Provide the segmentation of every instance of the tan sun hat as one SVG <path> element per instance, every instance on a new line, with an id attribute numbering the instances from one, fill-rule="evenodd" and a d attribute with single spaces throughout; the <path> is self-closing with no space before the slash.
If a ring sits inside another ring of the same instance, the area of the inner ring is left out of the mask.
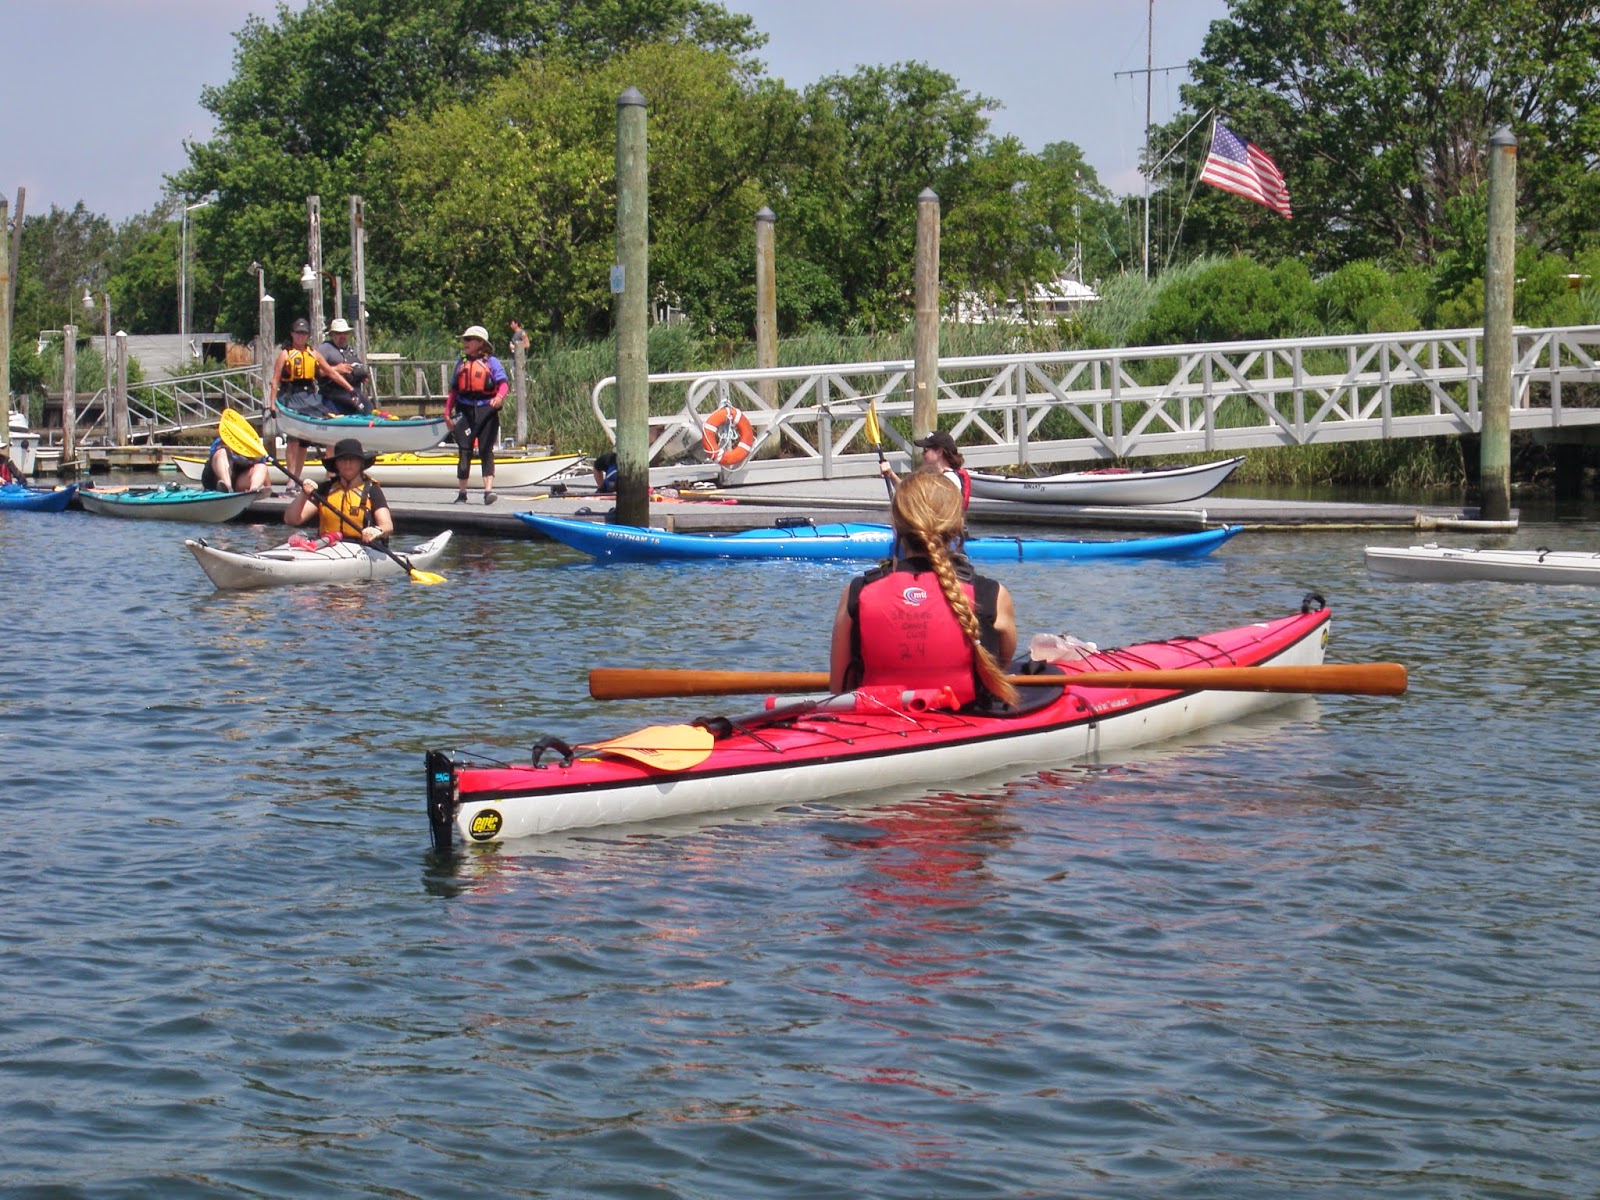
<path id="1" fill-rule="evenodd" d="M 460 337 L 464 340 L 470 338 L 476 338 L 484 343 L 485 348 L 492 351 L 493 346 L 486 328 L 480 325 L 472 325 L 467 328 Z"/>
<path id="2" fill-rule="evenodd" d="M 328 328 L 330 333 L 351 332 L 351 327 L 347 321 L 341 317 L 335 317 L 330 323 Z"/>

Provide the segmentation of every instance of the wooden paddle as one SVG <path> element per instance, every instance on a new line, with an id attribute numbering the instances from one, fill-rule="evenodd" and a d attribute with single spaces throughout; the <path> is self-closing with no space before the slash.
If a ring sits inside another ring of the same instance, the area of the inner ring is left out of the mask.
<path id="1" fill-rule="evenodd" d="M 653 769 L 667 771 L 688 769 L 710 756 L 714 742 L 713 734 L 703 726 L 683 725 L 647 727 L 604 742 L 580 747 L 585 758 L 598 753 L 625 757 Z"/>
<path id="2" fill-rule="evenodd" d="M 1398 663 L 1335 664 L 1331 665 L 1192 668 L 1161 670 L 1117 670 L 1059 674 L 1006 676 L 1016 687 L 1136 687 L 1181 690 L 1243 691 L 1310 694 L 1399 695 L 1407 688 L 1407 671 Z M 590 695 L 597 699 L 628 699 L 679 696 L 724 695 L 827 691 L 829 675 L 817 672 L 704 671 L 685 669 L 597 668 L 589 672 Z"/>
<path id="3" fill-rule="evenodd" d="M 237 410 L 224 409 L 219 424 L 219 434 L 226 446 L 235 453 L 248 458 L 271 462 L 304 492 L 303 480 L 289 471 L 287 466 L 269 453 L 256 431 Z M 363 543 L 386 555 L 402 567 L 413 582 L 430 585 L 447 582 L 444 576 L 417 568 L 403 557 L 380 543 Z M 321 497 L 313 493 L 311 497 L 318 506 L 336 514 L 343 523 L 359 534 L 363 531 L 346 514 L 323 501 Z"/>
<path id="4" fill-rule="evenodd" d="M 887 463 L 882 444 L 882 435 L 875 408 L 875 400 L 869 403 L 865 420 L 865 430 L 868 441 L 875 447 L 880 465 Z M 888 476 L 882 476 L 887 493 L 892 500 L 894 490 L 894 484 Z"/>

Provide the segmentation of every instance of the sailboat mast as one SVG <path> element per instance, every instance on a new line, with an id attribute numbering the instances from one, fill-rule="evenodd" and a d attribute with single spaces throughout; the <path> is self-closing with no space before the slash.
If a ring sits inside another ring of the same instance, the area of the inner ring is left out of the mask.
<path id="1" fill-rule="evenodd" d="M 1150 273 L 1150 220 L 1151 158 L 1150 134 L 1152 111 L 1153 52 L 1153 27 L 1155 0 L 1149 0 L 1148 9 L 1147 35 L 1146 100 L 1146 134 L 1144 164 L 1144 194 L 1143 277 L 1148 281 Z"/>

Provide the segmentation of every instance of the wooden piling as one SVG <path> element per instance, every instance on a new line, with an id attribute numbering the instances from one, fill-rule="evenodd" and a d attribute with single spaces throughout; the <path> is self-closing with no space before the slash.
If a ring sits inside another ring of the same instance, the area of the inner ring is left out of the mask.
<path id="1" fill-rule="evenodd" d="M 764 205 L 755 216 L 755 271 L 756 309 L 755 322 L 756 362 L 757 368 L 771 368 L 778 366 L 778 330 L 776 308 L 775 251 L 775 213 Z M 758 384 L 758 392 L 769 407 L 777 408 L 777 389 L 775 380 L 761 380 Z"/>
<path id="2" fill-rule="evenodd" d="M 128 334 L 124 331 L 118 331 L 115 337 L 115 359 L 116 363 L 115 386 L 115 408 L 117 427 L 120 432 L 116 442 L 120 446 L 128 446 L 131 442 L 131 427 L 128 403 L 128 369 L 129 355 L 127 342 Z"/>
<path id="3" fill-rule="evenodd" d="M 311 327 L 310 345 L 319 348 L 324 339 L 324 313 L 322 299 L 322 245 L 320 215 L 320 195 L 309 195 L 307 199 L 308 221 L 308 261 L 313 277 L 309 290 L 309 319 Z"/>
<path id="4" fill-rule="evenodd" d="M 77 325 L 68 324 L 63 327 L 63 381 L 62 388 L 63 452 L 62 465 L 64 469 L 77 458 L 76 432 L 76 349 Z"/>
<path id="5" fill-rule="evenodd" d="M 939 198 L 931 188 L 925 188 L 918 198 L 915 259 L 915 327 L 912 424 L 914 437 L 923 438 L 937 427 L 938 360 L 940 335 L 939 322 L 939 255 L 940 221 Z"/>
<path id="6" fill-rule="evenodd" d="M 1488 182 L 1488 231 L 1485 285 L 1484 384 L 1482 401 L 1479 474 L 1481 519 L 1503 522 L 1510 519 L 1510 406 L 1512 389 L 1513 321 L 1515 261 L 1515 201 L 1517 138 L 1503 125 L 1490 139 Z"/>
<path id="7" fill-rule="evenodd" d="M 615 303 L 617 403 L 616 451 L 618 458 L 617 523 L 649 526 L 648 345 L 648 208 L 647 117 L 645 96 L 631 86 L 617 99 L 616 171 L 617 175 L 617 254 L 611 282 Z"/>
<path id="8" fill-rule="evenodd" d="M 11 242 L 7 228 L 9 204 L 5 197 L 0 197 L 0 442 L 10 443 L 10 381 L 9 374 L 12 291 Z M 17 224 L 20 229 L 21 190 L 19 188 L 19 214 Z"/>

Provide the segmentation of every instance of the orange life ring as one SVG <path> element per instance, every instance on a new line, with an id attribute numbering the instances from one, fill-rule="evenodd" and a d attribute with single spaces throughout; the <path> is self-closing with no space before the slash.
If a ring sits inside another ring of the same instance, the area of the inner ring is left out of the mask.
<path id="1" fill-rule="evenodd" d="M 734 468 L 743 463 L 753 448 L 753 431 L 750 421 L 742 411 L 730 405 L 722 405 L 704 423 L 702 446 L 711 462 L 726 468 Z"/>

